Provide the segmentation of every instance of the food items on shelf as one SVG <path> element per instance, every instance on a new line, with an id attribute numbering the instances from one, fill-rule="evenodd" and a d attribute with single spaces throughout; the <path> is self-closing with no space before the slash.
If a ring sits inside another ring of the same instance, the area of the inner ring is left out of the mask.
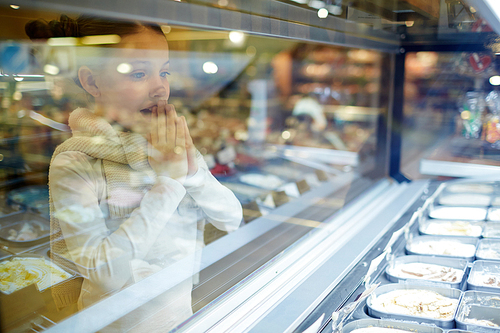
<path id="1" fill-rule="evenodd" d="M 492 185 L 476 183 L 466 183 L 462 184 L 457 184 L 449 185 L 445 188 L 447 192 L 456 193 L 477 193 L 488 194 L 493 192 L 494 191 L 494 187 Z"/>
<path id="2" fill-rule="evenodd" d="M 473 283 L 475 285 L 489 287 L 500 288 L 500 274 L 494 274 L 488 273 L 484 272 L 486 273 L 477 273 L 472 275 L 469 283 Z"/>
<path id="3" fill-rule="evenodd" d="M 18 257 L 0 263 L 0 290 L 4 293 L 8 294 L 21 289 L 31 284 L 35 283 L 40 291 L 65 280 L 72 276 L 51 262 L 43 258 L 25 257 Z"/>
<path id="4" fill-rule="evenodd" d="M 424 317 L 436 319 L 452 319 L 458 304 L 458 300 L 446 297 L 434 291 L 418 289 L 400 289 L 385 293 L 376 297 L 373 297 L 371 307 L 379 311 L 397 314 Z"/>
<path id="5" fill-rule="evenodd" d="M 485 238 L 500 238 L 500 223 L 488 222 L 485 227 L 482 236 Z"/>
<path id="6" fill-rule="evenodd" d="M 484 326 L 493 327 L 498 327 L 500 326 L 496 324 L 489 320 L 480 319 L 470 318 L 466 318 L 463 320 L 465 323 L 469 323 L 471 324 Z"/>
<path id="7" fill-rule="evenodd" d="M 448 235 L 465 236 L 480 237 L 482 232 L 482 226 L 477 224 L 473 224 L 469 222 L 463 221 L 448 221 L 444 222 L 438 221 L 440 222 L 428 222 L 421 226 L 421 231 L 424 233 L 434 235 Z"/>
<path id="8" fill-rule="evenodd" d="M 409 263 L 397 265 L 393 268 L 391 268 L 387 271 L 392 275 L 401 278 L 416 279 L 420 279 L 437 281 L 448 282 L 457 282 L 462 280 L 463 275 L 463 271 L 455 268 L 432 264 L 422 263 L 414 262 L 416 263 Z"/>
<path id="9" fill-rule="evenodd" d="M 475 245 L 471 244 L 467 244 L 462 242 L 450 240 L 441 240 L 439 241 L 430 240 L 424 241 L 414 242 L 410 244 L 410 250 L 415 253 L 435 255 L 445 255 L 461 257 L 473 257 L 476 249 Z"/>
<path id="10" fill-rule="evenodd" d="M 48 225 L 43 225 L 37 221 L 31 220 L 32 221 L 27 221 L 19 223 L 12 227 L 9 227 L 7 231 L 8 235 L 7 239 L 11 241 L 22 242 L 34 240 L 39 238 L 48 234 L 50 230 Z"/>
<path id="11" fill-rule="evenodd" d="M 412 332 L 410 331 L 402 330 L 398 329 L 381 327 L 368 327 L 364 328 L 361 328 L 351 331 L 351 333 L 401 333 Z"/>
<path id="12" fill-rule="evenodd" d="M 471 207 L 451 207 L 443 206 L 441 207 L 435 207 L 430 211 L 429 216 L 434 219 L 451 220 L 471 220 L 480 221 L 486 218 L 487 208 Z"/>
<path id="13" fill-rule="evenodd" d="M 491 198 L 490 196 L 482 194 L 467 194 L 452 194 L 444 195 L 439 198 L 439 203 L 442 205 L 453 205 L 462 206 L 460 205 L 469 206 L 487 206 L 490 204 Z"/>
<path id="14" fill-rule="evenodd" d="M 480 258 L 487 259 L 500 259 L 500 242 L 498 243 L 493 243 L 489 242 L 487 243 L 483 241 L 484 243 L 481 244 L 478 249 L 476 256 Z"/>
<path id="15" fill-rule="evenodd" d="M 495 221 L 500 221 L 500 208 L 490 208 L 488 215 L 488 220 Z"/>
<path id="16" fill-rule="evenodd" d="M 283 180 L 278 177 L 274 175 L 251 174 L 246 174 L 239 177 L 240 181 L 244 183 L 269 190 L 273 190 L 284 184 Z"/>

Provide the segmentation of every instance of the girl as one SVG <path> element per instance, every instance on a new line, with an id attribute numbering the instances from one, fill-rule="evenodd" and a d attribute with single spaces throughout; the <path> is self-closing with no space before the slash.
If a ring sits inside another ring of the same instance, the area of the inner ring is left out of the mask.
<path id="1" fill-rule="evenodd" d="M 194 146 L 184 117 L 177 116 L 174 106 L 168 104 L 170 90 L 167 78 L 169 74 L 169 53 L 167 40 L 159 27 L 135 22 L 119 22 L 92 17 L 80 17 L 76 21 L 62 15 L 60 21 L 45 22 L 38 20 L 27 24 L 26 31 L 32 39 L 44 39 L 52 37 L 86 37 L 94 35 L 119 35 L 119 43 L 90 52 L 83 47 L 87 64 L 79 67 L 77 83 L 93 98 L 93 109 L 79 108 L 72 112 L 69 121 L 73 136 L 56 149 L 52 158 L 49 174 L 51 217 L 51 252 L 54 260 L 61 265 L 71 265 L 85 278 L 80 288 L 53 288 L 54 299 L 59 306 L 65 306 L 78 299 L 78 308 L 82 309 L 98 301 L 104 296 L 118 291 L 182 259 L 185 269 L 195 270 L 194 256 L 204 223 L 202 216 L 221 230 L 232 231 L 239 226 L 242 216 L 241 205 L 231 191 L 221 185 L 210 173 L 205 162 Z M 135 331 L 169 331 L 191 315 L 191 297 L 192 281 L 188 279 L 166 293 L 106 329 L 122 331 L 138 323 Z M 155 318 L 145 319 L 155 313 Z"/>

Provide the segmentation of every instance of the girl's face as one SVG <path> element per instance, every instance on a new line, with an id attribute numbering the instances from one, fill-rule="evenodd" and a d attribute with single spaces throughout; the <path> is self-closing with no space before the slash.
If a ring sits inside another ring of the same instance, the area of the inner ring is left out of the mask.
<path id="1" fill-rule="evenodd" d="M 150 29 L 145 28 L 138 33 L 123 37 L 117 48 L 112 51 L 112 59 L 106 61 L 105 68 L 96 75 L 95 82 L 100 94 L 96 97 L 96 110 L 103 113 L 108 120 L 117 123 L 126 129 L 143 134 L 148 133 L 152 107 L 157 105 L 159 100 L 168 100 L 170 92 L 169 84 L 167 79 L 169 74 L 169 53 L 167 41 L 164 36 Z"/>

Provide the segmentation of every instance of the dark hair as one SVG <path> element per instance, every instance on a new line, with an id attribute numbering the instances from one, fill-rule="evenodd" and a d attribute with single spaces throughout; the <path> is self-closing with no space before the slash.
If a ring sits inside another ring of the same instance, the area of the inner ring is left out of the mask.
<path id="1" fill-rule="evenodd" d="M 156 24 L 144 24 L 138 21 L 121 21 L 108 18 L 82 15 L 75 20 L 63 14 L 59 20 L 53 20 L 49 22 L 41 19 L 29 21 L 25 26 L 25 31 L 31 40 L 45 40 L 54 37 L 81 37 L 97 35 L 109 35 L 113 34 L 122 37 L 134 34 L 138 32 L 142 29 L 148 28 L 162 35 L 163 33 L 160 26 Z M 73 80 L 80 88 L 83 88 L 78 77 L 74 77 Z"/>
<path id="2" fill-rule="evenodd" d="M 82 37 L 96 35 L 100 35 L 115 34 L 121 37 L 136 33 L 142 28 L 148 28 L 158 33 L 163 34 L 160 26 L 153 24 L 144 24 L 137 21 L 123 21 L 100 17 L 82 15 L 75 20 L 63 14 L 58 21 L 54 20 L 49 22 L 40 19 L 29 21 L 25 26 L 26 33 L 32 40 L 41 39 L 47 39 L 53 37 Z"/>

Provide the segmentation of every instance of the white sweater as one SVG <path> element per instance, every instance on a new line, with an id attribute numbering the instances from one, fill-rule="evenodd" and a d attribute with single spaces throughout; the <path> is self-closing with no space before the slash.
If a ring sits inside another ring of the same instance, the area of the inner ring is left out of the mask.
<path id="1" fill-rule="evenodd" d="M 219 183 L 211 174 L 202 157 L 198 158 L 199 171 L 182 185 L 173 179 L 160 176 L 152 188 L 143 197 L 138 208 L 126 219 L 110 219 L 106 200 L 108 196 L 102 160 L 93 158 L 81 152 L 72 151 L 59 153 L 52 162 L 50 171 L 51 191 L 55 212 L 60 221 L 60 226 L 73 262 L 77 265 L 79 271 L 85 278 L 79 300 L 79 310 L 87 307 L 109 294 L 114 293 L 137 281 L 194 253 L 202 247 L 204 218 L 219 229 L 231 232 L 239 227 L 242 217 L 242 207 L 231 191 Z M 186 281 L 152 302 L 151 306 L 135 311 L 120 322 L 108 327 L 109 331 L 123 331 L 154 313 L 155 317 L 148 320 L 136 327 L 135 331 L 166 331 L 174 327 L 191 315 L 191 297 L 192 281 Z M 197 269 L 195 260 L 190 260 L 183 269 L 189 269 L 196 273 Z"/>

